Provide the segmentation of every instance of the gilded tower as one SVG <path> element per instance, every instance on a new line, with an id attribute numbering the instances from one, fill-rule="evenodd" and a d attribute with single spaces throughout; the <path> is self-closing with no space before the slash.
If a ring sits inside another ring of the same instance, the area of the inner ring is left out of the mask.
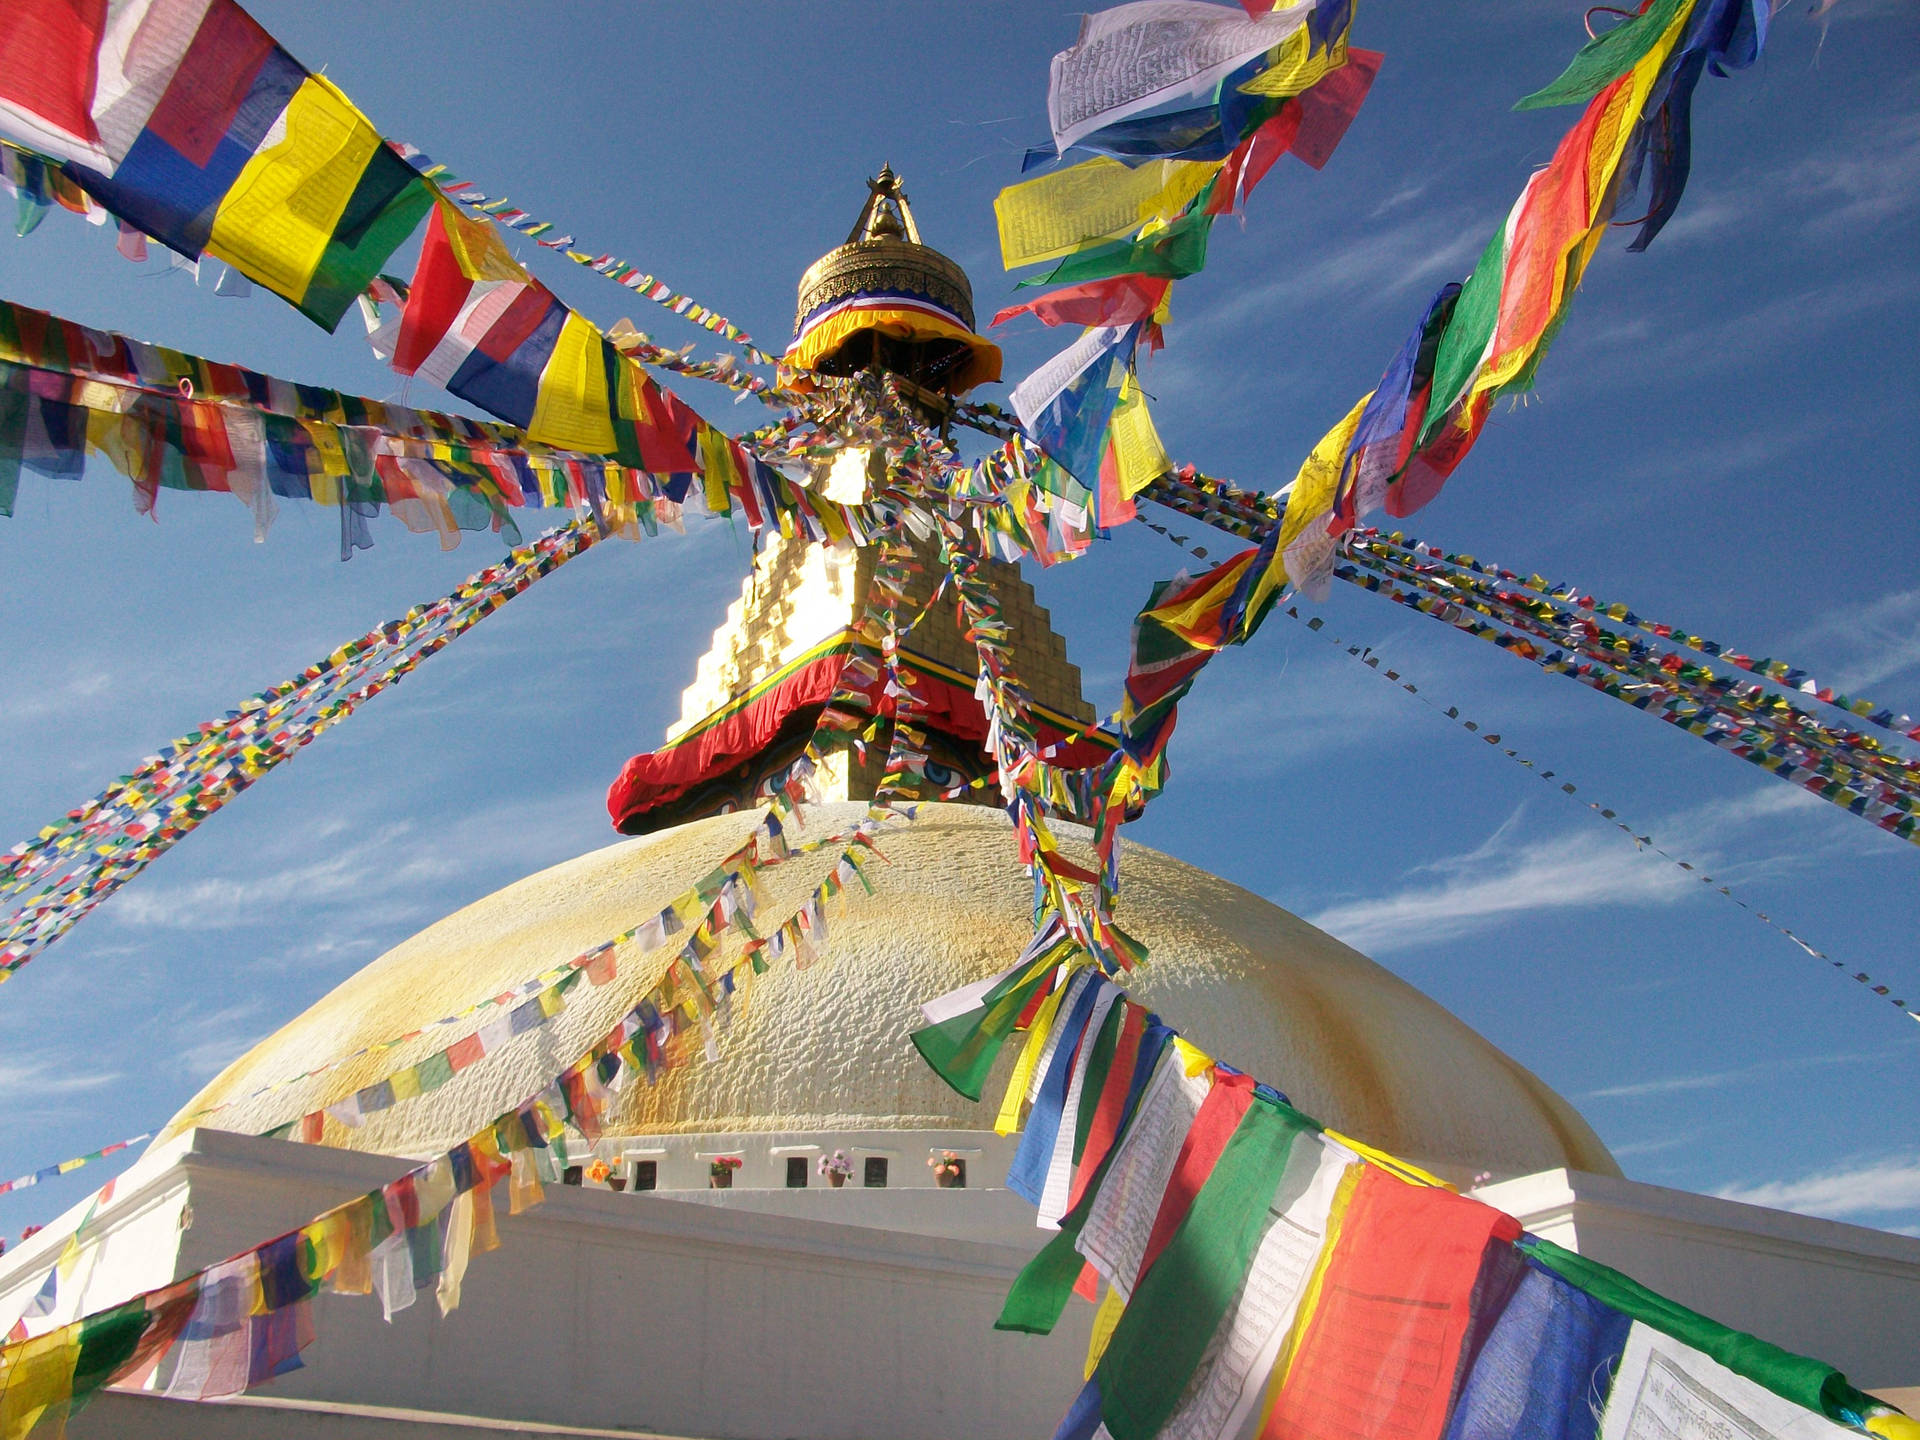
<path id="1" fill-rule="evenodd" d="M 876 555 L 869 549 L 830 547 L 770 532 L 682 698 L 681 713 L 661 748 L 630 761 L 608 794 L 616 827 L 632 835 L 753 805 L 803 748 L 843 666 L 868 595 Z M 875 368 L 893 376 L 928 417 L 940 422 L 951 414 L 955 397 L 1000 375 L 1000 350 L 974 332 L 973 296 L 966 274 L 955 262 L 923 242 L 900 178 L 883 166 L 847 239 L 808 268 L 799 284 L 794 339 L 785 357 L 802 385 L 807 372 L 846 376 Z M 929 783 L 939 788 L 971 780 L 987 771 L 983 717 L 973 694 L 978 665 L 950 607 L 940 606 L 913 629 L 902 650 L 928 712 Z M 1043 733 L 1064 734 L 1094 719 L 1062 641 L 1015 566 L 995 564 L 989 569 Z M 884 743 L 863 758 L 847 751 L 835 755 L 819 777 L 827 799 L 871 799 L 884 763 Z M 864 490 L 866 453 L 850 450 L 815 482 L 836 501 L 858 501 Z M 935 566 L 925 557 L 907 592 L 915 614 L 932 593 Z"/>

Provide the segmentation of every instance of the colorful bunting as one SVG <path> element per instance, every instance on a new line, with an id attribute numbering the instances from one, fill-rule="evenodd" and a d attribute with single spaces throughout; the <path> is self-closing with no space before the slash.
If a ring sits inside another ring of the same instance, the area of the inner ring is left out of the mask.
<path id="1" fill-rule="evenodd" d="M 140 1134 L 18 1177 L 0 1184 L 0 1194 L 31 1187 L 72 1172 L 93 1162 L 116 1154 L 152 1138 L 152 1131 Z"/>
<path id="2" fill-rule="evenodd" d="M 1877 982 L 1867 972 L 1852 972 L 1791 929 L 1736 895 L 1701 866 L 1677 856 L 1646 833 L 1621 820 L 1617 811 L 1594 800 L 1578 801 L 1620 831 L 1639 850 L 1653 852 L 1736 905 L 1763 924 L 1783 936 L 1809 957 L 1825 961 L 1833 968 L 1920 1022 L 1920 1010 L 1911 1010 L 1889 986 Z M 1372 647 L 1350 644 L 1324 631 L 1325 622 L 1317 616 L 1303 616 L 1298 609 L 1289 605 L 1284 613 L 1329 640 L 1332 644 L 1445 719 L 1464 729 L 1545 783 L 1559 782 L 1554 789 L 1570 798 L 1577 798 L 1580 788 L 1558 771 L 1541 766 L 1512 747 L 1502 747 L 1502 734 L 1462 715 L 1458 706 L 1443 706 L 1389 665 Z"/>
<path id="3" fill-rule="evenodd" d="M 1318 1125 L 1273 1090 L 1193 1049 L 1099 976 L 1084 949 L 1026 955 L 1003 975 L 927 1004 L 928 1026 L 913 1037 L 938 1073 L 984 1076 L 1014 1033 L 1029 1033 L 1001 1113 L 1027 1125 L 1008 1185 L 1032 1199 L 1044 1166 L 1039 1224 L 1060 1228 L 1013 1284 L 998 1328 L 1050 1333 L 1072 1291 L 1094 1298 L 1089 1276 L 1108 1282 L 1084 1385 L 1055 1435 L 1120 1440 L 1274 1440 L 1305 1433 L 1363 1440 L 1386 1432 L 1419 1440 L 1546 1436 L 1559 1440 L 1617 1440 L 1650 1424 L 1685 1429 L 1687 1405 L 1735 1404 L 1779 1433 L 1853 1430 L 1909 1440 L 1920 1428 L 1825 1366 L 1728 1329 L 1654 1294 L 1609 1268 L 1523 1233 L 1514 1219 L 1389 1156 Z M 1666 1367 L 1687 1372 L 1697 1403 L 1635 1379 L 1657 1353 Z M 1117 1035 L 1140 1034 L 1132 1066 L 1119 1063 Z M 1048 1209 L 1054 1193 L 1078 1197 L 1055 1222 Z M 1023 998 L 1051 986 L 1058 1003 Z"/>
<path id="4" fill-rule="evenodd" d="M 676 291 L 629 263 L 610 255 L 590 255 L 571 248 L 576 242 L 571 234 L 553 235 L 554 223 L 539 219 L 511 203 L 505 196 L 489 197 L 410 144 L 396 143 L 395 150 L 445 195 L 504 228 L 536 240 L 542 247 L 562 253 L 575 263 L 591 269 L 702 327 L 742 346 L 750 363 L 773 366 L 777 359 L 756 348 L 749 336 L 724 317 Z M 755 382 L 742 388 L 753 388 L 766 382 L 747 377 Z"/>
<path id="5" fill-rule="evenodd" d="M 578 524 L 550 533 L 502 563 L 478 572 L 443 600 L 414 608 L 408 615 L 339 648 L 306 670 L 164 748 L 132 773 L 0 859 L 0 903 L 8 907 L 0 933 L 0 982 L 5 980 L 161 854 L 271 769 L 545 575 L 591 546 L 597 538 L 590 527 Z"/>

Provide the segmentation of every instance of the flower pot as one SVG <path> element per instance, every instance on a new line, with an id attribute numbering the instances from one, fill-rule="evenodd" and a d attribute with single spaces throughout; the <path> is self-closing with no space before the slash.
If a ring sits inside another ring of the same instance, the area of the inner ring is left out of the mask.
<path id="1" fill-rule="evenodd" d="M 611 1189 L 617 1192 L 623 1192 L 628 1184 L 625 1176 L 612 1176 L 606 1182 Z"/>
<path id="2" fill-rule="evenodd" d="M 837 1172 L 828 1172 L 828 1177 L 829 1183 L 832 1188 L 843 1188 L 847 1179 L 847 1175 Z"/>
<path id="3" fill-rule="evenodd" d="M 936 1174 L 936 1181 L 939 1188 L 963 1188 L 963 1180 L 961 1175 L 958 1171 L 938 1170 Z"/>
<path id="4" fill-rule="evenodd" d="M 733 1172 L 729 1169 L 716 1172 L 710 1172 L 710 1188 L 721 1189 L 732 1188 Z"/>

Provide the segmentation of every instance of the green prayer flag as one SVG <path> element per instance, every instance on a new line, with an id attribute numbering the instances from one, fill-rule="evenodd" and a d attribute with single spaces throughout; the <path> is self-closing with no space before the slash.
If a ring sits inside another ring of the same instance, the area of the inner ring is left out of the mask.
<path id="1" fill-rule="evenodd" d="M 90 1395 L 112 1379 L 114 1372 L 132 1358 L 150 1323 L 151 1316 L 144 1295 L 81 1321 L 80 1344 L 72 1379 L 73 1408 L 76 1412 Z"/>
<path id="2" fill-rule="evenodd" d="M 1022 1012 L 1072 943 L 1063 941 L 1052 946 L 1024 966 L 1010 973 L 987 992 L 978 1006 L 948 1020 L 913 1031 L 910 1038 L 930 1067 L 960 1094 L 979 1102 L 986 1080 L 1001 1049 Z"/>
<path id="3" fill-rule="evenodd" d="M 1789 1352 L 1754 1336 L 1727 1327 L 1650 1290 L 1621 1273 L 1542 1238 L 1526 1234 L 1517 1244 L 1527 1256 L 1571 1285 L 1619 1311 L 1703 1353 L 1730 1370 L 1803 1407 L 1846 1424 L 1845 1414 L 1873 1404 L 1830 1365 Z"/>
<path id="4" fill-rule="evenodd" d="M 1191 275 L 1205 267 L 1209 232 L 1214 218 L 1197 206 L 1165 228 L 1143 238 L 1112 242 L 1065 257 L 1048 273 L 1019 281 L 1019 287 L 1080 282 L 1129 274 L 1180 279 Z"/>
<path id="5" fill-rule="evenodd" d="M 1691 9 L 1696 0 L 1656 0 L 1646 11 L 1615 26 L 1589 41 L 1575 56 L 1561 76 L 1546 87 L 1516 102 L 1515 110 L 1528 110 L 1586 103 L 1639 62 L 1666 31 L 1677 14 Z"/>
<path id="6" fill-rule="evenodd" d="M 454 1072 L 447 1052 L 443 1050 L 421 1061 L 415 1068 L 420 1092 L 425 1093 L 445 1084 L 453 1078 Z"/>
<path id="7" fill-rule="evenodd" d="M 1474 378 L 1496 326 L 1504 280 L 1506 241 L 1506 225 L 1504 218 L 1460 292 L 1439 343 L 1431 386 L 1429 407 L 1417 443 L 1423 447 L 1448 419 L 1450 410 Z"/>
<path id="8" fill-rule="evenodd" d="M 1294 1143 L 1314 1131 L 1305 1119 L 1256 1095 L 1169 1244 L 1138 1284 L 1097 1368 L 1105 1426 L 1115 1440 L 1153 1440 L 1170 1418 L 1227 1309 L 1245 1281 Z"/>
<path id="9" fill-rule="evenodd" d="M 1050 1334 L 1057 1324 L 1085 1262 L 1076 1245 L 1091 1205 L 1084 1203 L 1063 1220 L 1059 1230 L 1016 1277 L 993 1328 L 1039 1335 Z"/>
<path id="10" fill-rule="evenodd" d="M 29 396 L 24 390 L 8 388 L 0 388 L 0 516 L 11 517 L 14 511 L 22 462 Z M 13 372 L 22 376 L 25 372 Z"/>

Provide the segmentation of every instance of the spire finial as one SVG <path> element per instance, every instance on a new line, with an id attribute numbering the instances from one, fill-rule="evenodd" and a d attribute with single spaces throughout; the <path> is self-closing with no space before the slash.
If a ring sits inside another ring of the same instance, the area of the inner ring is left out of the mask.
<path id="1" fill-rule="evenodd" d="M 889 163 L 884 163 L 878 175 L 867 180 L 869 195 L 848 238 L 848 243 L 877 239 L 904 239 L 917 245 L 921 242 L 904 187 Z"/>

